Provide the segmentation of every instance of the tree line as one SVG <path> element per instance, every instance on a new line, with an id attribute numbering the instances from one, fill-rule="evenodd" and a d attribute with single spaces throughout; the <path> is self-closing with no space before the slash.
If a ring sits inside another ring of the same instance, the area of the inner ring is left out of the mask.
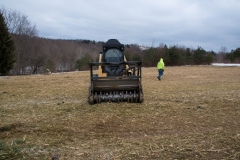
<path id="1" fill-rule="evenodd" d="M 38 32 L 37 27 L 30 22 L 27 16 L 16 11 L 8 10 L 3 7 L 0 10 L 0 28 L 1 32 L 0 37 L 0 75 L 5 75 L 10 74 L 14 75 L 29 74 L 35 74 L 44 73 L 48 68 L 52 72 L 62 72 L 80 70 L 87 70 L 89 61 L 97 61 L 99 53 L 102 49 L 103 42 L 101 41 L 97 42 L 93 40 L 88 40 L 80 39 L 74 40 L 54 39 L 50 39 L 38 36 Z M 143 66 L 148 67 L 155 67 L 160 58 L 164 58 L 165 65 L 170 66 L 211 64 L 213 62 L 239 62 L 240 56 L 240 47 L 228 53 L 225 47 L 222 47 L 218 54 L 212 51 L 206 51 L 201 47 L 194 49 L 176 45 L 168 47 L 166 44 L 161 44 L 157 47 L 146 47 L 143 50 L 138 44 L 125 44 L 125 56 L 128 61 L 143 61 Z"/>

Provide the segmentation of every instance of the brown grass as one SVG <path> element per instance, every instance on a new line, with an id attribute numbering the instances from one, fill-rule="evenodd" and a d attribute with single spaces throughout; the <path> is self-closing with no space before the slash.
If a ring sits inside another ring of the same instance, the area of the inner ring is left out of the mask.
<path id="1" fill-rule="evenodd" d="M 0 77 L 0 159 L 50 159 L 54 155 L 62 159 L 240 159 L 240 67 L 189 66 L 185 67 L 167 67 L 161 82 L 157 78 L 157 72 L 155 68 L 143 68 L 143 85 L 145 101 L 141 104 L 129 103 L 103 103 L 89 106 L 87 102 L 89 79 L 89 72 L 78 72 L 47 75 L 8 77 Z"/>

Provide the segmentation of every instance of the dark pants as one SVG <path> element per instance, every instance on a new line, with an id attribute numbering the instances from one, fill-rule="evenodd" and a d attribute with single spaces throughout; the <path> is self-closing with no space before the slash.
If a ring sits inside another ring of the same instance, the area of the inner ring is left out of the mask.
<path id="1" fill-rule="evenodd" d="M 160 80 L 161 76 L 163 76 L 163 74 L 164 70 L 162 69 L 158 69 L 158 73 L 159 73 L 158 77 Z"/>

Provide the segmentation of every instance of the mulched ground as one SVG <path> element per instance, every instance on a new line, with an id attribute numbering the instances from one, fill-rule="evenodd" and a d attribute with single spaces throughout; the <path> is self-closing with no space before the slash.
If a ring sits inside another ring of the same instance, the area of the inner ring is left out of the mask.
<path id="1" fill-rule="evenodd" d="M 89 79 L 89 71 L 46 75 L 0 77 L 0 159 L 44 159 L 58 158 L 63 159 L 240 159 L 240 67 L 189 66 L 183 67 L 166 67 L 162 81 L 157 80 L 157 70 L 153 68 L 143 68 L 143 75 L 142 82 L 145 100 L 142 104 L 130 103 L 104 103 L 89 106 L 87 102 Z"/>

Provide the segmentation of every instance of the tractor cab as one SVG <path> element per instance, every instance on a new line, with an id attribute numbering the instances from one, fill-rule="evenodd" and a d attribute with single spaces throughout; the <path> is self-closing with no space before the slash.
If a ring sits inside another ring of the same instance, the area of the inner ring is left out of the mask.
<path id="1" fill-rule="evenodd" d="M 125 62 L 124 61 L 124 45 L 119 42 L 118 40 L 114 39 L 110 39 L 104 44 L 103 45 L 103 53 L 102 62 L 115 63 Z M 108 76 L 122 76 L 123 70 L 125 69 L 125 65 L 118 65 L 118 63 L 115 67 L 115 65 L 108 66 L 104 66 L 103 68 L 103 72 L 106 73 L 107 73 Z"/>

